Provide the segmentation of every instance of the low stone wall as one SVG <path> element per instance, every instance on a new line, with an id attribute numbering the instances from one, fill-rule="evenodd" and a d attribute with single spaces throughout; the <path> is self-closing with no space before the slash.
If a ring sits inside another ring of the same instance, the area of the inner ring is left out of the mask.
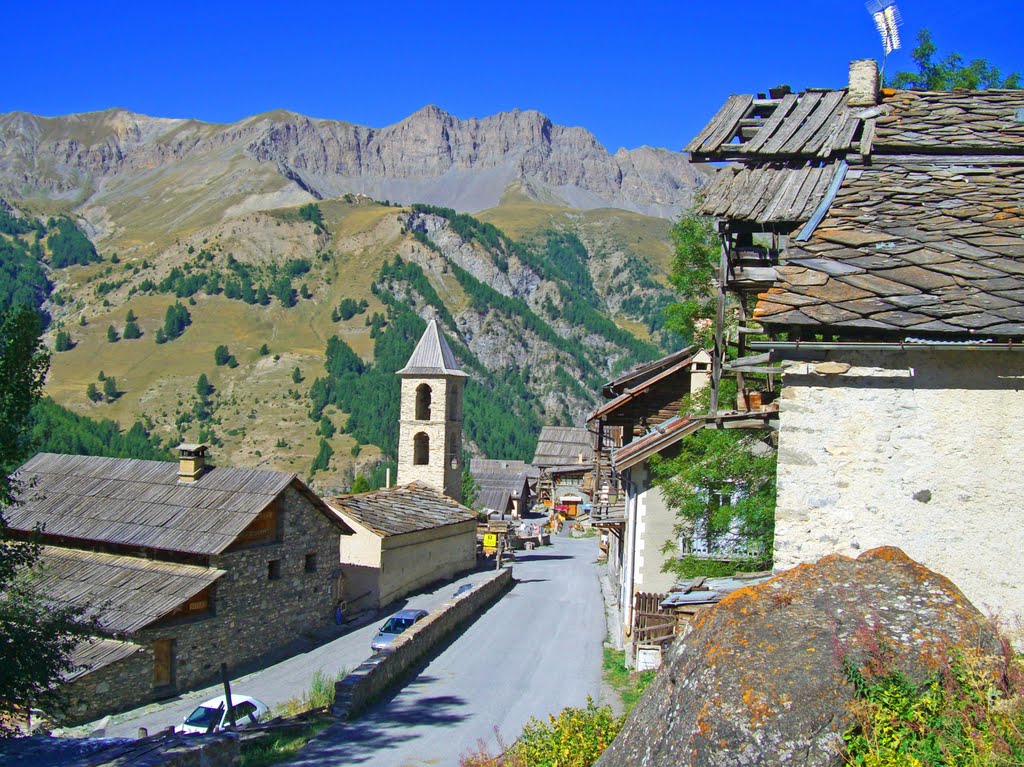
<path id="1" fill-rule="evenodd" d="M 479 610 L 495 599 L 512 585 L 512 569 L 504 569 L 470 591 L 444 604 L 439 611 L 433 613 L 398 638 L 390 652 L 373 656 L 336 684 L 336 695 L 332 713 L 340 719 L 351 718 L 363 710 L 393 684 L 445 637 L 474 617 Z"/>

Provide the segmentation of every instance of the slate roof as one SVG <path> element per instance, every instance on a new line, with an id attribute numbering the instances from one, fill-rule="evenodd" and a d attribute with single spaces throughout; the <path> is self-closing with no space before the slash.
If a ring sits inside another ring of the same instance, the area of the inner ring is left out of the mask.
<path id="1" fill-rule="evenodd" d="M 129 634 L 163 617 L 215 582 L 225 574 L 224 570 L 142 558 L 47 546 L 42 551 L 40 572 L 33 580 L 33 588 L 47 600 L 58 604 L 80 606 L 90 605 L 90 614 L 99 616 L 103 629 L 116 634 Z"/>
<path id="2" fill-rule="evenodd" d="M 203 555 L 217 554 L 225 550 L 261 511 L 293 483 L 323 513 L 344 530 L 344 524 L 292 474 L 268 470 L 210 467 L 193 483 L 178 482 L 178 462 L 168 462 L 40 453 L 21 467 L 15 476 L 25 489 L 17 503 L 4 511 L 10 528 L 26 532 L 45 525 L 45 537 L 77 541 L 91 541 Z"/>
<path id="3" fill-rule="evenodd" d="M 584 427 L 567 427 L 545 426 L 541 430 L 532 463 L 536 466 L 545 467 L 590 464 L 593 458 L 593 435 Z"/>
<path id="4" fill-rule="evenodd" d="M 707 192 L 701 213 L 796 233 L 797 224 L 810 222 L 786 244 L 772 289 L 760 295 L 754 317 L 768 327 L 812 326 L 858 336 L 942 338 L 977 335 L 1005 338 L 1024 337 L 1024 92 L 1008 90 L 933 92 L 883 90 L 877 106 L 848 107 L 845 91 L 809 91 L 773 100 L 733 95 L 687 148 L 698 160 L 736 160 L 744 166 L 720 170 Z"/>
<path id="5" fill-rule="evenodd" d="M 449 345 L 443 335 L 436 320 L 431 320 L 428 325 L 405 367 L 398 371 L 397 375 L 441 375 L 466 377 L 466 373 L 461 370 Z"/>
<path id="6" fill-rule="evenodd" d="M 339 496 L 326 499 L 329 505 L 343 514 L 349 516 L 381 537 L 386 537 L 463 523 L 478 518 L 476 513 L 428 485 L 418 482 L 386 488 L 355 495 Z"/>
<path id="7" fill-rule="evenodd" d="M 936 333 L 979 333 L 996 336 L 1024 336 L 1024 166 L 975 166 L 883 164 L 851 172 L 824 219 L 807 242 L 790 242 L 774 288 L 760 295 L 754 318 L 768 325 L 812 325 L 872 331 L 911 331 L 915 336 Z"/>

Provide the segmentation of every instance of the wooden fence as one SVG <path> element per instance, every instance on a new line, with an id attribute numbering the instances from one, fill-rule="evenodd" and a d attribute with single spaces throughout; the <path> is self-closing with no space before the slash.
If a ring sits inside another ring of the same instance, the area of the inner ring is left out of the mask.
<path id="1" fill-rule="evenodd" d="M 636 593 L 634 598 L 633 625 L 634 643 L 639 644 L 655 644 L 664 645 L 672 640 L 676 632 L 676 619 L 673 611 L 662 609 L 660 603 L 667 598 L 668 594 Z"/>

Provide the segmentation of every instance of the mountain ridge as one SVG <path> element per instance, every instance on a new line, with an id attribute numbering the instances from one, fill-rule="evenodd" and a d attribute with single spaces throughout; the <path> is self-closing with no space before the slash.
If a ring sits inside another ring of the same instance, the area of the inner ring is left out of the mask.
<path id="1" fill-rule="evenodd" d="M 536 110 L 511 110 L 480 118 L 460 119 L 434 105 L 426 105 L 402 120 L 382 128 L 302 115 L 288 110 L 273 110 L 231 123 L 209 123 L 187 118 L 150 117 L 119 108 L 51 117 L 13 111 L 0 116 L 0 193 L 17 198 L 40 196 L 79 205 L 104 207 L 119 185 L 134 179 L 149 183 L 151 175 L 173 171 L 177 165 L 201 163 L 208 178 L 213 170 L 228 172 L 247 166 L 262 177 L 257 193 L 278 195 L 287 188 L 291 198 L 323 199 L 354 192 L 378 199 L 425 202 L 474 213 L 497 206 L 507 186 L 518 182 L 543 199 L 582 209 L 614 207 L 671 219 L 688 206 L 704 177 L 682 154 L 647 146 L 610 152 L 584 127 L 558 125 Z M 278 207 L 281 198 L 275 197 L 266 207 Z"/>

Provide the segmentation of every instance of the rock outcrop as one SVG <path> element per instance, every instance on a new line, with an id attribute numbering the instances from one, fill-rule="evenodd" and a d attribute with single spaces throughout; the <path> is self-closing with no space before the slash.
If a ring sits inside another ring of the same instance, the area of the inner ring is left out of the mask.
<path id="1" fill-rule="evenodd" d="M 705 178 L 681 153 L 647 147 L 610 153 L 584 128 L 558 126 L 540 112 L 515 110 L 480 119 L 461 120 L 432 105 L 393 125 L 377 129 L 336 121 L 316 119 L 281 110 L 251 117 L 230 125 L 213 125 L 192 120 L 158 119 L 119 110 L 46 118 L 24 113 L 0 114 L 0 188 L 17 195 L 23 190 L 63 197 L 82 197 L 129 187 L 182 167 L 202 164 L 205 180 L 222 177 L 236 187 L 239 162 L 271 171 L 259 193 L 277 192 L 283 183 L 314 197 L 332 197 L 356 192 L 378 199 L 434 203 L 472 212 L 496 206 L 509 185 L 518 184 L 537 199 L 582 209 L 616 207 L 671 219 L 692 202 L 692 194 Z"/>
<path id="2" fill-rule="evenodd" d="M 835 555 L 792 569 L 763 584 L 735 592 L 701 617 L 693 631 L 673 645 L 661 672 L 632 713 L 624 729 L 598 762 L 599 767 L 652 767 L 656 765 L 696 765 L 720 767 L 751 765 L 841 765 L 842 733 L 853 723 L 847 708 L 854 695 L 846 673 L 847 663 L 859 668 L 883 654 L 912 679 L 921 681 L 938 667 L 952 646 L 974 647 L 995 655 L 1003 650 L 994 628 L 948 579 L 909 559 L 900 549 L 886 547 L 869 551 L 855 559 Z"/>

